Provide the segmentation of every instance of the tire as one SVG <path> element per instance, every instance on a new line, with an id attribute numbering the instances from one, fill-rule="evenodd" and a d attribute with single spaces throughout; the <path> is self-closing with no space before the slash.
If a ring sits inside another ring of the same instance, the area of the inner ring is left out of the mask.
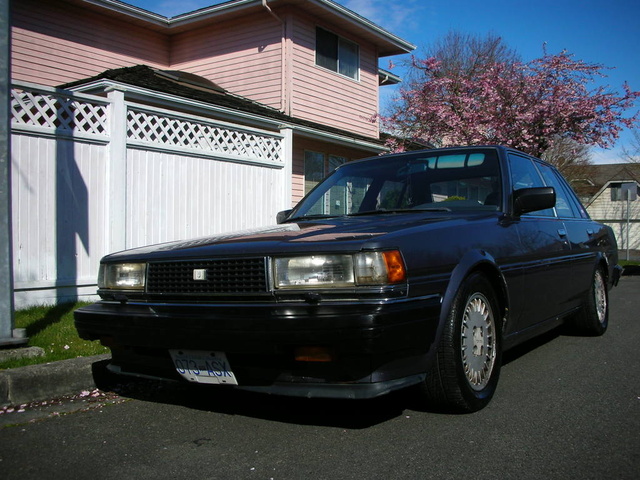
<path id="1" fill-rule="evenodd" d="M 597 267 L 594 273 L 590 288 L 584 300 L 584 302 L 579 312 L 573 317 L 573 325 L 576 333 L 588 336 L 602 336 L 606 331 L 608 326 L 609 312 L 609 301 L 606 277 L 601 267 Z"/>
<path id="2" fill-rule="evenodd" d="M 429 405 L 455 412 L 468 413 L 480 410 L 489 403 L 496 389 L 500 372 L 502 354 L 501 350 L 502 342 L 501 321 L 495 292 L 489 281 L 482 274 L 473 273 L 463 282 L 455 296 L 450 313 L 447 318 L 436 354 L 436 359 L 424 382 L 420 387 Z"/>

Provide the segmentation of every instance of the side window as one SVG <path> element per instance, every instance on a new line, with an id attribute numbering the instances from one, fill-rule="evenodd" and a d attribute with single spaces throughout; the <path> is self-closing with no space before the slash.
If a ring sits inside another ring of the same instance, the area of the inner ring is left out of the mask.
<path id="1" fill-rule="evenodd" d="M 525 188 L 532 188 L 545 186 L 539 172 L 530 158 L 513 154 L 509 154 L 512 184 L 514 191 Z M 548 209 L 525 214 L 525 216 L 555 216 L 553 209 Z"/>
<path id="2" fill-rule="evenodd" d="M 546 184 L 555 188 L 556 194 L 556 204 L 555 208 L 559 217 L 570 218 L 580 218 L 581 216 L 577 210 L 574 202 L 570 199 L 569 195 L 562 181 L 557 176 L 553 169 L 547 165 L 538 163 L 538 167 Z"/>

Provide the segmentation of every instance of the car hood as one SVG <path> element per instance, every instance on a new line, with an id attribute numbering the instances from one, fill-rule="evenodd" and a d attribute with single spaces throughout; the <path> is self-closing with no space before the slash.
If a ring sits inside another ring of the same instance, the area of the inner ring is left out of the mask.
<path id="1" fill-rule="evenodd" d="M 136 259 L 145 260 L 176 258 L 201 258 L 213 256 L 262 255 L 317 251 L 328 252 L 342 250 L 358 251 L 364 249 L 395 247 L 398 235 L 413 233 L 474 221 L 491 216 L 484 212 L 470 216 L 468 212 L 464 215 L 458 215 L 439 213 L 382 214 L 324 219 L 320 221 L 304 221 L 239 231 L 181 241 L 177 241 L 132 249 L 106 256 L 104 261 L 132 261 Z"/>

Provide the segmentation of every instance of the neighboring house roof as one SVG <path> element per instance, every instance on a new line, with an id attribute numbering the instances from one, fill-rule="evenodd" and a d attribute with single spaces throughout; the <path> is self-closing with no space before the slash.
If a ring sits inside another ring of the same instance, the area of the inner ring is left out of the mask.
<path id="1" fill-rule="evenodd" d="M 198 101 L 269 119 L 315 131 L 321 131 L 331 135 L 342 137 L 377 146 L 377 150 L 383 150 L 383 140 L 361 135 L 309 121 L 294 118 L 275 109 L 245 98 L 231 94 L 207 79 L 190 73 L 171 70 L 160 70 L 144 65 L 107 70 L 96 76 L 86 79 L 76 81 L 59 86 L 59 88 L 86 91 L 90 91 L 104 88 L 103 81 L 110 81 Z"/>
<path id="2" fill-rule="evenodd" d="M 585 166 L 581 175 L 572 180 L 572 186 L 577 193 L 584 199 L 589 199 L 587 203 L 590 204 L 612 183 L 627 182 L 635 182 L 640 184 L 640 164 L 626 163 L 621 164 L 611 164 L 589 165 Z"/>
<path id="3" fill-rule="evenodd" d="M 415 50 L 416 46 L 397 36 L 347 8 L 331 0 L 234 0 L 210 6 L 169 18 L 116 0 L 71 0 L 82 3 L 87 8 L 110 9 L 115 16 L 125 16 L 127 21 L 144 25 L 145 27 L 171 34 L 219 22 L 225 22 L 242 15 L 262 10 L 288 6 L 297 6 L 313 17 L 326 21 L 352 32 L 360 38 L 377 46 L 379 58 L 407 53 Z"/>

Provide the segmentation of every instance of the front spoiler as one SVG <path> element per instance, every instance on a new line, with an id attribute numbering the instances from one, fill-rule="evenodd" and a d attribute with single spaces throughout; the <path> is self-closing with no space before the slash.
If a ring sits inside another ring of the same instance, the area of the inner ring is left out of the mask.
<path id="1" fill-rule="evenodd" d="M 286 396 L 307 398 L 350 399 L 354 400 L 375 398 L 391 392 L 419 384 L 425 380 L 426 374 L 422 373 L 401 378 L 373 383 L 341 383 L 337 384 L 321 383 L 298 383 L 294 384 L 278 383 L 267 386 L 214 386 L 211 388 L 230 388 L 257 393 Z M 117 365 L 109 364 L 106 369 L 115 374 L 151 380 L 167 381 L 181 383 L 181 381 L 150 375 L 127 372 Z"/>

